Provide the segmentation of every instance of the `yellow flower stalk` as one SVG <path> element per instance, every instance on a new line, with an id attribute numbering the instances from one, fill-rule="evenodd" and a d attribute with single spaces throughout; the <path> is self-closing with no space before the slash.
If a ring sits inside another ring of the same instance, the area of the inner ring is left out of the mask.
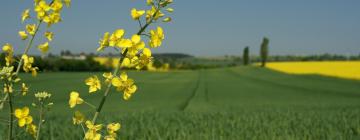
<path id="1" fill-rule="evenodd" d="M 165 39 L 162 27 L 157 27 L 156 30 L 147 31 L 147 29 L 151 24 L 162 20 L 167 22 L 171 21 L 171 18 L 159 19 L 166 15 L 160 11 L 165 9 L 168 5 L 172 3 L 172 0 L 147 0 L 146 2 L 150 9 L 148 10 L 137 10 L 136 8 L 132 8 L 130 14 L 132 19 L 136 20 L 139 24 L 140 28 L 136 34 L 132 34 L 131 38 L 125 38 L 125 29 L 118 29 L 111 33 L 106 31 L 101 39 L 100 39 L 97 51 L 102 51 L 107 48 L 113 47 L 113 49 L 119 53 L 119 57 L 113 64 L 114 68 L 113 72 L 108 72 L 103 74 L 104 80 L 106 84 L 103 97 L 101 99 L 99 104 L 96 108 L 96 111 L 93 116 L 91 121 L 87 121 L 86 124 L 88 129 L 83 139 L 100 139 L 101 135 L 99 131 L 102 125 L 95 125 L 98 117 L 109 94 L 112 87 L 116 88 L 117 91 L 123 92 L 123 99 L 128 101 L 137 90 L 137 87 L 133 79 L 128 77 L 127 73 L 125 71 L 119 72 L 124 67 L 140 69 L 152 63 L 152 54 L 150 48 L 156 48 L 162 45 L 162 41 Z M 98 76 L 91 76 L 85 80 L 85 84 L 89 86 L 89 93 L 95 92 L 101 89 L 101 83 L 97 77 Z M 117 131 L 121 128 L 119 123 L 113 123 L 108 125 L 108 134 L 103 139 L 110 140 L 115 140 L 117 137 L 115 131 Z M 147 47 L 141 36 L 149 37 L 149 47 Z M 146 18 L 144 19 L 140 18 L 146 13 Z M 75 97 L 71 103 L 75 105 Z M 168 12 L 170 13 L 174 9 L 169 9 Z"/>

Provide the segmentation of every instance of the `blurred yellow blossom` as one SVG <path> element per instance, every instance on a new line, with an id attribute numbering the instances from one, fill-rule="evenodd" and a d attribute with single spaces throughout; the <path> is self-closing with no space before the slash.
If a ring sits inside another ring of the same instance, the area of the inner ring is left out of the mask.
<path id="1" fill-rule="evenodd" d="M 26 19 L 30 18 L 30 14 L 28 13 L 30 13 L 30 9 L 26 9 L 22 14 L 21 19 L 23 23 Z"/>
<path id="2" fill-rule="evenodd" d="M 123 96 L 124 100 L 128 100 L 131 96 L 132 94 L 136 92 L 137 88 L 138 87 L 134 84 L 134 80 L 129 78 L 128 77 L 126 73 L 124 72 L 118 77 L 116 77 L 112 79 L 112 85 L 117 88 L 118 91 L 122 91 L 124 92 Z"/>
<path id="3" fill-rule="evenodd" d="M 27 33 L 24 31 L 19 31 L 18 33 L 22 40 L 26 40 L 28 37 Z"/>
<path id="4" fill-rule="evenodd" d="M 30 24 L 26 25 L 26 30 L 30 35 L 34 35 L 36 31 L 36 25 L 34 24 Z"/>
<path id="5" fill-rule="evenodd" d="M 79 97 L 79 93 L 74 91 L 73 90 L 70 94 L 70 97 L 69 102 L 70 108 L 74 108 L 77 104 L 82 104 L 83 103 L 83 99 Z"/>
<path id="6" fill-rule="evenodd" d="M 145 11 L 143 10 L 138 10 L 135 8 L 134 7 L 131 11 L 131 15 L 134 20 L 139 20 L 140 17 L 144 14 L 145 14 Z"/>
<path id="7" fill-rule="evenodd" d="M 49 40 L 47 41 L 52 41 L 54 33 L 52 32 L 47 31 L 44 33 L 45 37 Z"/>
<path id="8" fill-rule="evenodd" d="M 27 87 L 25 83 L 22 83 L 22 85 L 21 92 L 23 96 L 27 94 L 29 88 Z"/>
<path id="9" fill-rule="evenodd" d="M 44 43 L 39 45 L 38 48 L 40 51 L 40 52 L 44 54 L 48 52 L 49 48 L 49 43 L 47 42 Z"/>
<path id="10" fill-rule="evenodd" d="M 150 42 L 149 40 L 150 47 L 156 48 L 157 47 L 161 46 L 163 39 L 164 41 L 165 35 L 164 37 L 163 29 L 161 27 L 157 27 L 157 30 L 151 30 L 150 33 Z"/>
<path id="11" fill-rule="evenodd" d="M 89 93 L 96 92 L 96 91 L 101 89 L 101 84 L 97 76 L 95 75 L 91 77 L 90 77 L 85 80 L 86 85 L 90 86 L 89 87 Z"/>
<path id="12" fill-rule="evenodd" d="M 86 121 L 86 125 L 88 129 L 88 130 L 85 135 L 85 139 L 88 140 L 100 140 L 101 136 L 101 134 L 97 132 L 97 131 L 101 130 L 102 126 L 101 124 L 97 125 L 94 124 L 90 121 Z"/>
<path id="13" fill-rule="evenodd" d="M 16 109 L 14 115 L 15 113 L 15 117 L 18 118 L 18 123 L 19 127 L 22 127 L 26 125 L 24 124 L 31 124 L 33 120 L 33 119 L 29 114 L 30 111 L 28 107 L 24 107 L 20 109 Z"/>
<path id="14" fill-rule="evenodd" d="M 80 124 L 84 121 L 85 117 L 80 111 L 75 111 L 73 119 L 73 124 L 75 125 L 76 124 Z"/>

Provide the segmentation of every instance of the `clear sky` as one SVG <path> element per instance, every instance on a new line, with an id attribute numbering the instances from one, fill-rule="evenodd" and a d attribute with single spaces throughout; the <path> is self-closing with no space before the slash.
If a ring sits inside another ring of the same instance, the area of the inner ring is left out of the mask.
<path id="1" fill-rule="evenodd" d="M 240 55 L 244 46 L 250 46 L 252 54 L 257 54 L 263 36 L 270 38 L 270 54 L 294 54 L 299 55 L 328 53 L 347 54 L 360 54 L 360 0 L 354 0 L 174 0 L 173 7 L 175 12 L 172 16 L 174 22 L 167 24 L 162 24 L 166 34 L 166 39 L 163 46 L 155 52 L 178 52 L 201 56 Z M 70 9 L 65 8 L 62 16 L 63 22 L 52 27 L 55 34 L 54 40 L 51 44 L 51 52 L 58 53 L 62 50 L 68 49 L 74 52 L 94 52 L 98 46 L 98 41 L 105 31 L 112 31 L 118 28 L 123 28 L 133 35 L 138 28 L 137 22 L 131 20 L 129 13 L 132 7 L 144 8 L 145 0 L 73 0 L 72 5 Z M 23 50 L 25 42 L 20 41 L 17 32 L 25 27 L 20 21 L 20 16 L 23 10 L 32 6 L 32 0 L 1 0 L 0 9 L 0 45 L 7 43 L 13 44 L 17 50 Z"/>

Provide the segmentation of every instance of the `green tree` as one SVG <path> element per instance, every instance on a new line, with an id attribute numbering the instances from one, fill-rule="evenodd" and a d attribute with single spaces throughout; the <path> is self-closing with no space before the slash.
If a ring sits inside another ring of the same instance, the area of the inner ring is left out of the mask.
<path id="1" fill-rule="evenodd" d="M 249 58 L 249 47 L 248 46 L 244 48 L 243 53 L 243 63 L 245 66 L 249 64 L 250 59 Z"/>
<path id="2" fill-rule="evenodd" d="M 268 56 L 269 51 L 268 50 L 269 39 L 265 37 L 264 37 L 262 42 L 260 51 L 261 61 L 261 66 L 264 67 L 266 66 L 266 64 Z"/>

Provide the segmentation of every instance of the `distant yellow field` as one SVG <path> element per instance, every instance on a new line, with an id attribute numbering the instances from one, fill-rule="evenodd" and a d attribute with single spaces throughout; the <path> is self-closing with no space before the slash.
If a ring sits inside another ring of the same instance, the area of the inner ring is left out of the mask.
<path id="1" fill-rule="evenodd" d="M 267 63 L 267 67 L 274 70 L 291 74 L 317 74 L 321 75 L 337 77 L 341 78 L 352 79 L 360 80 L 360 61 L 322 61 L 320 62 L 273 62 Z"/>

